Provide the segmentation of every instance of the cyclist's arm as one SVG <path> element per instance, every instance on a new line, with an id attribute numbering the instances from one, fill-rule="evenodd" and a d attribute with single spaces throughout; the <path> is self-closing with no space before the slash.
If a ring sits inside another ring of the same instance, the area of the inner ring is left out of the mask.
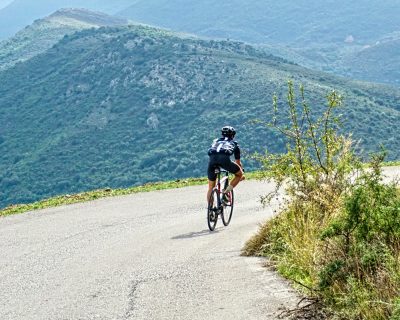
<path id="1" fill-rule="evenodd" d="M 235 159 L 235 162 L 239 165 L 241 169 L 243 174 L 241 179 L 242 180 L 240 181 L 245 180 L 244 169 L 242 164 L 240 160 L 241 159 Z"/>
<path id="2" fill-rule="evenodd" d="M 240 167 L 243 173 L 245 172 L 245 171 L 241 162 L 240 159 L 236 159 L 235 161 Z"/>
<path id="3" fill-rule="evenodd" d="M 241 157 L 241 153 L 239 145 L 235 140 L 235 144 L 234 155 L 235 161 L 240 167 L 243 171 L 244 173 L 243 166 L 240 159 Z"/>

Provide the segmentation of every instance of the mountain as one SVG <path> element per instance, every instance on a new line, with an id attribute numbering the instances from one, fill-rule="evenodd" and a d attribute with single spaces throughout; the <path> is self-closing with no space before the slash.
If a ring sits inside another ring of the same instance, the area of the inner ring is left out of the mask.
<path id="1" fill-rule="evenodd" d="M 20 31 L 13 37 L 0 43 L 0 71 L 13 66 L 19 62 L 27 60 L 45 51 L 50 48 L 62 38 L 66 35 L 71 34 L 77 31 L 90 28 L 97 28 L 103 26 L 112 26 L 125 25 L 129 23 L 126 19 L 110 16 L 102 13 L 81 9 L 62 9 L 47 17 L 36 21 L 31 25 Z"/>
<path id="2" fill-rule="evenodd" d="M 343 0 L 330 0 L 326 1 L 308 0 L 290 1 L 254 0 L 250 1 L 228 0 L 213 1 L 209 0 L 198 1 L 190 0 L 118 0 L 114 1 L 96 0 L 79 1 L 75 0 L 13 0 L 0 0 L 0 39 L 6 39 L 36 19 L 42 18 L 63 7 L 82 7 L 92 10 L 101 11 L 107 14 L 117 14 L 133 20 L 178 31 L 195 34 L 204 37 L 239 40 L 259 45 L 269 49 L 269 53 L 277 55 L 307 67 L 348 77 L 352 77 L 362 80 L 375 81 L 399 86 L 397 69 L 389 67 L 398 65 L 398 55 L 389 53 L 395 51 L 393 45 L 388 53 L 384 50 L 376 50 L 365 56 L 365 47 L 374 47 L 376 43 L 400 31 L 400 20 L 396 17 L 400 9 L 400 2 L 396 0 L 387 0 L 383 2 L 378 0 L 359 0 L 351 2 Z M 383 72 L 379 72 L 380 66 L 384 68 Z M 382 59 L 387 63 L 382 66 Z"/>
<path id="3" fill-rule="evenodd" d="M 399 31 L 381 39 L 374 44 L 365 46 L 359 51 L 349 56 L 343 61 L 343 65 L 347 72 L 347 75 L 352 77 L 365 79 L 370 81 L 383 82 L 400 85 L 400 31 Z"/>
<path id="4" fill-rule="evenodd" d="M 356 1 L 336 0 L 321 1 L 315 0 L 284 1 L 262 0 L 243 1 L 237 0 L 204 1 L 184 0 L 142 0 L 118 13 L 133 20 L 208 37 L 224 39 L 233 39 L 266 46 L 271 48 L 270 52 L 296 62 L 305 66 L 346 76 L 353 75 L 360 79 L 371 80 L 398 85 L 393 79 L 398 79 L 396 68 L 385 68 L 385 73 L 371 75 L 376 61 L 384 57 L 388 65 L 397 65 L 398 55 L 394 54 L 378 55 L 374 61 L 364 60 L 368 64 L 361 68 L 352 69 L 352 65 L 349 61 L 356 60 L 363 55 L 364 46 L 372 46 L 382 38 L 400 30 L 400 20 L 397 15 L 400 10 L 400 2 L 396 0 L 360 0 Z"/>
<path id="5" fill-rule="evenodd" d="M 245 166 L 250 170 L 257 167 L 249 158 L 249 154 L 267 148 L 272 152 L 282 151 L 286 142 L 269 127 L 253 123 L 254 119 L 271 119 L 272 113 L 271 99 L 274 91 L 285 101 L 286 83 L 289 78 L 305 85 L 307 98 L 316 110 L 320 110 L 327 93 L 334 87 L 345 97 L 344 118 L 345 130 L 353 132 L 360 145 L 367 152 L 379 149 L 381 142 L 388 148 L 392 159 L 400 157 L 399 107 L 400 91 L 389 87 L 351 81 L 312 71 L 267 54 L 243 43 L 230 41 L 211 41 L 179 36 L 169 32 L 142 26 L 106 27 L 84 30 L 67 36 L 47 51 L 0 73 L 0 191 L 0 207 L 13 203 L 29 202 L 56 194 L 69 193 L 104 187 L 125 187 L 153 181 L 205 175 L 207 162 L 206 151 L 212 139 L 219 135 L 220 127 L 227 124 L 237 127 L 237 137 L 242 146 Z"/>
<path id="6" fill-rule="evenodd" d="M 84 1 L 72 0 L 37 0 L 33 1 L 29 0 L 14 0 L 7 6 L 0 10 L 0 40 L 6 39 L 34 21 L 34 20 L 42 18 L 62 8 L 83 8 L 96 11 L 100 11 L 109 14 L 113 14 L 125 8 L 130 5 L 135 3 L 135 0 L 116 0 L 112 1 L 104 0 L 88 0 Z"/>
<path id="7" fill-rule="evenodd" d="M 246 1 L 234 0 L 222 0 L 218 1 L 206 0 L 201 1 L 189 0 L 141 0 L 119 13 L 136 21 L 148 23 L 181 31 L 189 32 L 205 36 L 235 39 L 256 43 L 283 44 L 302 46 L 306 44 L 343 44 L 349 36 L 353 37 L 352 43 L 363 44 L 369 44 L 371 40 L 376 40 L 384 34 L 400 30 L 400 22 L 397 15 L 400 10 L 400 3 L 396 0 L 388 0 L 383 3 L 379 0 L 359 0 L 351 2 L 344 0 L 331 0 L 325 1 L 311 0 L 287 1 L 259 0 Z"/>

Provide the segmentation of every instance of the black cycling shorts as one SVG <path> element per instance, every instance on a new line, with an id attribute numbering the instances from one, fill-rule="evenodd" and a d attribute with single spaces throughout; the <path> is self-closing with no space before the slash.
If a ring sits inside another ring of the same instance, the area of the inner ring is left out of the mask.
<path id="1" fill-rule="evenodd" d="M 236 163 L 235 163 L 230 160 L 230 156 L 226 154 L 212 154 L 209 156 L 208 175 L 208 179 L 211 181 L 215 181 L 217 176 L 217 175 L 214 170 L 220 167 L 228 171 L 233 174 L 236 174 L 239 170 L 240 172 L 240 166 Z"/>

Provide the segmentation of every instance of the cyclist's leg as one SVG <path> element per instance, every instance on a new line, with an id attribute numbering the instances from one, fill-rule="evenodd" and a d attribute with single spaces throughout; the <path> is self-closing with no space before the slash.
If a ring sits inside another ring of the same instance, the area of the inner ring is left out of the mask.
<path id="1" fill-rule="evenodd" d="M 235 177 L 230 181 L 230 186 L 231 184 L 232 188 L 236 187 L 240 181 L 241 181 L 243 176 L 243 172 L 241 168 L 237 165 L 239 168 L 239 172 L 238 170 L 235 174 L 234 172 Z"/>
<path id="2" fill-rule="evenodd" d="M 209 201 L 212 191 L 216 184 L 216 180 L 212 181 L 213 180 L 208 180 L 208 185 L 207 198 L 207 202 Z"/>
<path id="3" fill-rule="evenodd" d="M 215 172 L 216 167 L 217 165 L 216 161 L 216 157 L 215 155 L 211 155 L 209 161 L 207 173 L 208 177 L 208 185 L 207 200 L 207 204 L 210 198 L 211 194 L 211 193 L 216 184 L 216 180 L 217 176 Z"/>
<path id="4" fill-rule="evenodd" d="M 235 177 L 230 181 L 230 185 L 228 187 L 226 191 L 230 191 L 233 190 L 234 186 L 235 188 L 241 180 L 243 176 L 243 172 L 239 165 L 238 164 L 231 161 L 229 157 L 226 157 L 225 161 L 223 161 L 222 167 L 226 170 L 235 175 Z"/>

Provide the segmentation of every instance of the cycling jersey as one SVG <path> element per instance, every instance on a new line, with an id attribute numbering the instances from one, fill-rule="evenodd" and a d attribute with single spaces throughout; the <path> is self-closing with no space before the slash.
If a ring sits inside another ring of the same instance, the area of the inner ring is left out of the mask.
<path id="1" fill-rule="evenodd" d="M 237 141 L 224 137 L 214 140 L 211 146 L 208 150 L 209 159 L 208 172 L 208 179 L 211 181 L 215 181 L 216 177 L 215 168 L 221 167 L 226 170 L 234 174 L 235 174 L 240 170 L 240 166 L 230 160 L 230 156 L 233 154 L 236 160 L 240 160 L 240 149 Z"/>
<path id="2" fill-rule="evenodd" d="M 225 154 L 230 156 L 233 154 L 236 160 L 240 160 L 240 149 L 237 141 L 235 141 L 226 137 L 221 137 L 223 138 L 215 139 L 212 144 L 208 151 L 208 155 L 217 154 Z"/>

